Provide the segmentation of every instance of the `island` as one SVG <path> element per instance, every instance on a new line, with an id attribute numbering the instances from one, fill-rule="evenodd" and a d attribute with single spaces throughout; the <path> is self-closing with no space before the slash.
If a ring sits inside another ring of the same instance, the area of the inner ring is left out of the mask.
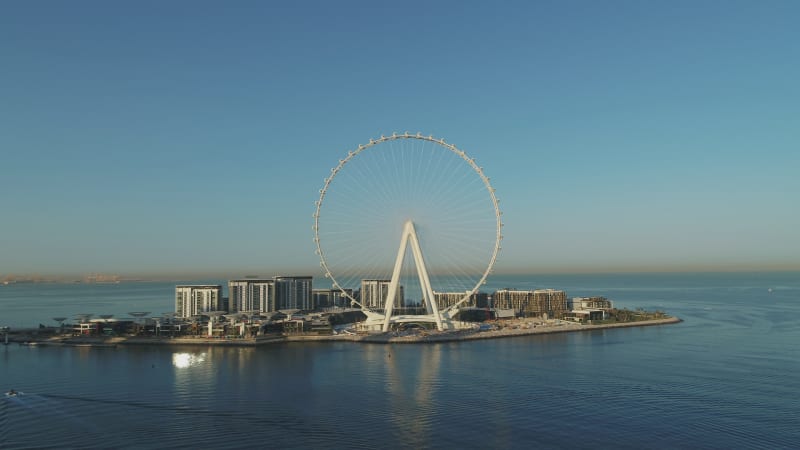
<path id="1" fill-rule="evenodd" d="M 5 330 L 5 342 L 33 346 L 99 347 L 104 348 L 131 345 L 186 346 L 256 346 L 298 342 L 347 342 L 373 344 L 414 344 L 452 342 L 574 332 L 588 332 L 613 328 L 653 326 L 658 326 L 678 323 L 682 320 L 659 311 L 649 312 L 640 309 L 634 311 L 622 309 L 611 311 L 607 318 L 586 323 L 571 320 L 516 317 L 476 322 L 472 327 L 456 330 L 441 331 L 414 324 L 387 332 L 354 332 L 343 326 L 333 326 L 327 329 L 284 328 L 279 331 L 233 335 L 219 335 L 159 333 L 148 333 L 137 327 L 132 328 L 134 332 L 123 334 L 83 334 L 61 327 L 46 327 L 35 329 Z"/>

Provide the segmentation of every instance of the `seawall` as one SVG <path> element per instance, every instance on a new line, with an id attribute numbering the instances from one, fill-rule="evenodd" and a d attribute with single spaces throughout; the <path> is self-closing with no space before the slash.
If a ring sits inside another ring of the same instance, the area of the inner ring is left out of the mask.
<path id="1" fill-rule="evenodd" d="M 672 324 L 681 322 L 681 318 L 670 317 L 662 319 L 646 320 L 631 322 L 595 325 L 584 325 L 565 322 L 545 325 L 522 321 L 514 321 L 499 329 L 482 331 L 476 330 L 464 330 L 445 332 L 422 332 L 417 334 L 405 335 L 398 333 L 389 333 L 358 335 L 275 335 L 233 339 L 198 337 L 68 337 L 61 336 L 41 337 L 34 335 L 17 335 L 11 340 L 22 345 L 30 345 L 110 348 L 129 345 L 162 346 L 224 346 L 251 347 L 292 342 L 348 342 L 378 344 L 413 344 L 466 341 L 480 339 L 490 339 L 543 334 L 590 331 L 613 328 L 653 326 Z"/>

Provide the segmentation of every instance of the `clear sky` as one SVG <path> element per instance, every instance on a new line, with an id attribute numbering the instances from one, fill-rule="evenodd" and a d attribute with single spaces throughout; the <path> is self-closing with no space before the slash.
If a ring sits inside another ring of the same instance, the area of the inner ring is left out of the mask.
<path id="1" fill-rule="evenodd" d="M 496 269 L 500 272 L 536 272 L 800 268 L 800 1 L 510 1 L 498 2 L 428 1 L 377 2 L 329 1 L 77 1 L 9 1 L 0 6 L 0 273 L 78 274 L 92 272 L 136 274 L 180 273 L 273 274 L 299 271 L 319 276 L 311 229 L 314 204 L 324 178 L 347 151 L 379 135 L 409 130 L 445 138 L 478 159 L 498 191 L 506 225 L 504 247 Z"/>

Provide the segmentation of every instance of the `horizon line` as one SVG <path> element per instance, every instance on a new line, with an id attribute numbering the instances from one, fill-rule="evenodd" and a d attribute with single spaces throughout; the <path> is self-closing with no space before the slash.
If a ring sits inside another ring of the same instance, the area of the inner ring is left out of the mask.
<path id="1" fill-rule="evenodd" d="M 551 275 L 577 275 L 654 274 L 725 273 L 759 273 L 800 272 L 800 264 L 768 264 L 766 265 L 712 265 L 686 266 L 680 265 L 633 267 L 624 266 L 608 267 L 576 267 L 568 268 L 562 267 L 496 270 L 489 275 L 488 281 L 494 276 Z M 85 277 L 90 274 L 113 276 L 119 281 L 177 281 L 207 279 L 242 279 L 251 278 L 270 279 L 277 276 L 311 276 L 315 278 L 325 278 L 322 274 L 314 275 L 315 271 L 301 270 L 287 270 L 279 271 L 274 275 L 263 275 L 263 271 L 235 271 L 222 269 L 212 271 L 206 270 L 156 273 L 132 271 L 128 272 L 99 272 L 95 271 L 76 273 L 16 272 L 0 273 L 0 284 L 4 279 L 11 278 L 26 280 L 34 279 L 84 282 Z"/>

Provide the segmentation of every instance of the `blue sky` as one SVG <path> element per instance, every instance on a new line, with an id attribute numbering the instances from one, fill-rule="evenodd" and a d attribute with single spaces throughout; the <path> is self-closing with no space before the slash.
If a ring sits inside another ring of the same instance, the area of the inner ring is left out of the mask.
<path id="1" fill-rule="evenodd" d="M 313 203 L 331 167 L 351 149 L 375 136 L 408 130 L 443 137 L 478 159 L 498 191 L 506 225 L 498 272 L 540 272 L 666 270 L 800 269 L 800 151 L 800 3 L 789 1 L 744 1 L 365 2 L 38 1 L 3 3 L 0 24 L 0 273 L 265 274 L 300 271 L 319 276 L 311 231 Z"/>

